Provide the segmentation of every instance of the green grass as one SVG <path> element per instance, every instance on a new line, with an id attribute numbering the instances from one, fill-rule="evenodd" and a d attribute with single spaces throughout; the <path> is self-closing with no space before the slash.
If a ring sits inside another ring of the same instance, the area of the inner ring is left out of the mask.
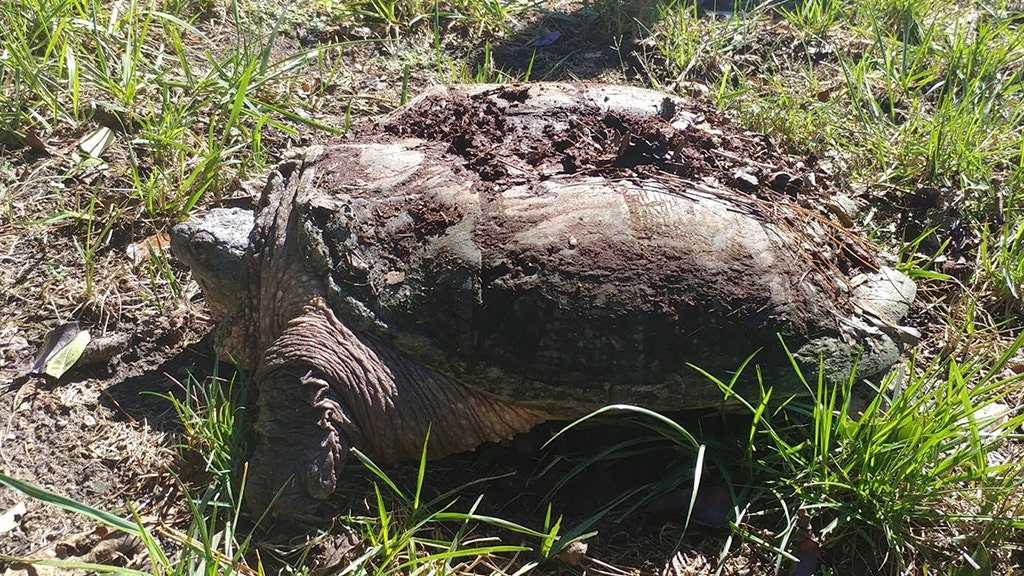
<path id="1" fill-rule="evenodd" d="M 531 563 L 535 565 L 551 557 L 557 550 L 559 524 L 550 525 L 550 509 L 543 532 L 500 518 L 478 514 L 477 509 L 485 496 L 477 496 L 466 511 L 458 511 L 459 494 L 481 480 L 473 480 L 469 485 L 452 490 L 427 501 L 422 498 L 427 472 L 427 443 L 425 438 L 415 483 L 410 492 L 402 488 L 367 456 L 353 448 L 353 454 L 376 480 L 373 484 L 375 513 L 368 516 L 350 516 L 343 520 L 355 528 L 367 543 L 367 550 L 343 570 L 349 573 L 362 573 L 384 576 L 425 572 L 447 574 L 466 572 L 483 558 L 496 558 L 539 550 L 539 558 Z M 520 542 L 509 543 L 493 535 L 478 536 L 477 532 L 485 525 L 537 542 L 533 547 Z"/>
<path id="2" fill-rule="evenodd" d="M 134 509 L 129 502 L 127 517 L 105 511 L 0 473 L 0 484 L 57 508 L 65 509 L 112 529 L 138 537 L 144 545 L 150 564 L 148 571 L 70 561 L 21 559 L 0 555 L 0 560 L 69 569 L 78 568 L 103 573 L 112 572 L 174 576 L 185 575 L 262 574 L 265 570 L 258 554 L 254 554 L 253 542 L 260 537 L 259 526 L 266 518 L 245 519 L 241 512 L 245 471 L 246 439 L 250 429 L 246 408 L 249 384 L 244 376 L 223 379 L 215 373 L 199 382 L 190 376 L 179 392 L 162 396 L 172 407 L 183 426 L 179 448 L 185 458 L 200 457 L 207 479 L 192 486 L 170 475 L 178 484 L 188 508 L 187 525 L 184 529 L 141 520 L 147 512 Z M 475 512 L 484 496 L 478 496 L 464 512 L 458 509 L 459 494 L 481 479 L 426 501 L 422 495 L 427 472 L 426 438 L 416 480 L 411 490 L 404 489 L 357 449 L 351 453 L 373 478 L 375 500 L 371 515 L 340 518 L 367 543 L 343 573 L 383 575 L 466 572 L 482 559 L 536 551 L 533 567 L 554 556 L 560 548 L 560 540 L 558 520 L 552 523 L 550 508 L 540 531 L 509 521 Z M 507 543 L 492 534 L 478 535 L 481 525 L 513 535 L 516 543 Z M 295 566 L 284 571 L 304 573 L 303 559 L 308 550 L 298 549 L 291 558 Z"/>
<path id="3" fill-rule="evenodd" d="M 0 137 L 9 141 L 31 142 L 88 135 L 98 124 L 114 130 L 114 142 L 99 159 L 80 158 L 72 171 L 115 163 L 106 185 L 124 188 L 120 200 L 100 215 L 103 219 L 180 217 L 190 212 L 205 195 L 225 192 L 233 177 L 263 170 L 268 157 L 266 134 L 297 135 L 298 129 L 335 131 L 302 111 L 303 105 L 289 96 L 287 84 L 331 46 L 299 51 L 281 58 L 270 55 L 278 32 L 275 27 L 258 36 L 240 32 L 227 47 L 190 23 L 195 15 L 163 12 L 151 4 L 135 1 L 111 6 L 98 0 L 27 0 L 0 5 L 0 15 L 6 24 L 0 31 L 0 42 L 5 48 L 0 77 Z"/>
<path id="4" fill-rule="evenodd" d="M 982 228 L 978 251 L 978 262 L 980 266 L 979 283 L 984 287 L 981 291 L 993 300 L 992 308 L 1002 312 L 999 316 L 1006 316 L 1010 313 L 1024 309 L 1024 216 L 1021 209 L 1022 195 L 1018 191 L 1000 198 L 1005 206 L 1000 215 L 1003 222 Z"/>
<path id="5" fill-rule="evenodd" d="M 508 31 L 515 22 L 516 18 L 531 7 L 530 3 L 520 0 L 516 1 L 502 0 L 448 0 L 444 2 L 421 0 L 365 0 L 348 6 L 354 15 L 360 17 L 369 24 L 383 25 L 388 36 L 396 36 L 408 33 L 418 28 L 429 28 L 443 23 L 446 27 L 453 24 L 475 35 Z"/>
<path id="6" fill-rule="evenodd" d="M 851 178 L 874 185 L 912 186 L 923 183 L 949 184 L 970 192 L 978 210 L 985 210 L 993 178 L 1016 182 L 1020 177 L 1022 79 L 1017 69 L 1024 54 L 1015 20 L 982 10 L 977 20 L 967 20 L 961 8 L 923 2 L 910 3 L 903 9 L 864 2 L 844 9 L 832 1 L 809 1 L 778 19 L 766 14 L 710 22 L 696 17 L 690 3 L 670 4 L 652 35 L 658 56 L 666 61 L 654 80 L 683 79 L 721 87 L 719 103 L 737 112 L 741 120 L 756 128 L 770 131 L 798 150 L 841 152 L 848 157 Z M 779 36 L 762 53 L 748 54 L 750 36 L 758 26 L 771 28 Z"/>
<path id="7" fill-rule="evenodd" d="M 212 375 L 200 381 L 189 376 L 179 395 L 166 395 L 165 399 L 177 414 L 184 427 L 181 448 L 185 457 L 200 456 L 206 479 L 197 485 L 187 484 L 168 470 L 168 480 L 177 483 L 187 509 L 187 523 L 173 525 L 148 518 L 150 511 L 136 509 L 127 502 L 127 512 L 121 515 L 102 510 L 0 473 L 0 485 L 17 490 L 44 503 L 73 512 L 104 526 L 140 538 L 150 565 L 142 571 L 120 567 L 56 560 L 24 560 L 28 563 L 67 569 L 78 568 L 102 573 L 111 572 L 168 576 L 208 574 L 253 574 L 263 571 L 258 559 L 250 568 L 250 560 L 246 558 L 254 532 L 250 528 L 244 531 L 239 527 L 252 524 L 241 520 L 241 489 L 244 479 L 245 395 L 248 385 L 244 378 L 223 380 L 215 367 Z M 5 561 L 19 560 L 0 556 Z"/>
<path id="8" fill-rule="evenodd" d="M 945 359 L 919 365 L 914 359 L 879 382 L 879 393 L 862 407 L 851 406 L 853 381 L 841 387 L 809 382 L 813 402 L 796 399 L 771 399 L 769 387 L 757 404 L 733 395 L 729 382 L 716 381 L 729 399 L 742 401 L 754 417 L 742 462 L 749 467 L 745 476 L 762 490 L 749 494 L 765 514 L 788 519 L 780 532 L 786 533 L 799 527 L 812 530 L 811 535 L 826 547 L 835 546 L 847 562 L 859 556 L 878 560 L 873 569 L 897 572 L 930 564 L 953 565 L 962 551 L 993 553 L 998 546 L 1017 546 L 1024 523 L 1024 502 L 1019 487 L 1024 478 L 1024 467 L 1012 457 L 1004 463 L 992 455 L 1017 439 L 1024 416 L 988 416 L 987 408 L 997 407 L 1019 388 L 1020 377 L 1004 369 L 1024 341 L 1020 338 L 994 363 Z M 951 542 L 934 536 L 945 533 L 971 534 L 965 539 Z"/>
<path id="9" fill-rule="evenodd" d="M 553 516 L 550 504 L 538 529 L 476 512 L 485 495 L 472 497 L 467 509 L 460 496 L 487 484 L 477 480 L 428 500 L 422 495 L 429 476 L 425 446 L 413 485 L 406 489 L 356 449 L 352 454 L 369 471 L 373 489 L 366 514 L 341 518 L 367 543 L 344 572 L 383 575 L 429 572 L 460 573 L 482 560 L 526 554 L 520 564 L 525 571 L 557 556 L 571 542 L 593 536 L 593 527 L 603 520 L 619 521 L 672 493 L 684 493 L 682 539 L 695 509 L 711 506 L 697 486 L 718 481 L 728 488 L 732 507 L 723 514 L 732 533 L 720 553 L 723 562 L 744 539 L 774 555 L 779 571 L 790 565 L 801 538 L 813 538 L 837 568 L 865 558 L 872 573 L 900 573 L 925 566 L 955 566 L 965 552 L 979 563 L 1021 544 L 1024 527 L 1024 465 L 1017 459 L 996 460 L 992 454 L 1016 441 L 1024 415 L 996 416 L 986 411 L 1019 389 L 1020 375 L 1006 376 L 1005 366 L 1024 343 L 1022 336 L 994 364 L 950 359 L 900 365 L 878 384 L 879 392 L 861 407 L 851 403 L 853 382 L 833 386 L 806 381 L 811 398 L 774 398 L 767 382 L 759 399 L 740 398 L 732 392 L 732 384 L 748 366 L 741 367 L 731 381 L 714 379 L 727 401 L 747 407 L 751 416 L 749 431 L 733 443 L 719 434 L 702 437 L 655 413 L 631 405 L 608 407 L 568 427 L 561 434 L 613 412 L 631 416 L 615 425 L 632 427 L 627 440 L 601 447 L 564 474 L 562 485 L 599 467 L 652 454 L 675 454 L 668 473 L 650 485 L 639 485 L 602 506 L 590 517 L 567 524 Z M 182 397 L 167 397 L 185 427 L 183 449 L 202 458 L 210 479 L 204 487 L 187 491 L 190 522 L 185 530 L 143 524 L 134 509 L 123 519 L 0 474 L 0 484 L 144 540 L 155 574 L 244 573 L 260 569 L 249 552 L 254 532 L 240 530 L 240 503 L 244 456 L 244 385 L 212 376 L 202 382 L 189 381 Z M 169 545 L 182 548 L 174 554 L 167 553 Z"/>

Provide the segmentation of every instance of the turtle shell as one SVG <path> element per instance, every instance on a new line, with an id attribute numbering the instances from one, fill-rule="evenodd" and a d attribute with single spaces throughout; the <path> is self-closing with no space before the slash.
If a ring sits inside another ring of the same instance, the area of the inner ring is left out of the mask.
<path id="1" fill-rule="evenodd" d="M 802 206 L 829 193 L 820 179 L 795 190 L 777 181 L 811 180 L 762 136 L 745 133 L 694 103 L 650 91 L 618 87 L 544 84 L 434 91 L 383 122 L 379 129 L 320 149 L 308 157 L 295 203 L 301 246 L 314 273 L 324 279 L 331 307 L 348 325 L 465 384 L 525 403 L 592 406 L 627 401 L 664 409 L 716 404 L 722 394 L 691 366 L 726 377 L 754 352 L 766 378 L 796 382 L 780 338 L 794 352 L 809 342 L 846 342 L 849 357 L 877 347 L 879 342 L 844 331 L 843 320 L 856 316 L 848 278 L 878 265 L 874 248 L 826 214 Z"/>

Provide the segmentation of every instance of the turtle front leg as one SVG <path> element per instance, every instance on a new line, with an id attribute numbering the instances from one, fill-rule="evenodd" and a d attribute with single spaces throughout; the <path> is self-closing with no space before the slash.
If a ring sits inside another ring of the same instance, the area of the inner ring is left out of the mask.
<path id="1" fill-rule="evenodd" d="M 325 514 L 320 511 L 321 502 L 333 493 L 346 458 L 349 444 L 343 429 L 346 419 L 343 406 L 336 392 L 315 365 L 300 358 L 292 358 L 272 366 L 264 363 L 256 374 L 259 414 L 256 426 L 257 446 L 249 465 L 246 499 L 252 513 L 258 517 L 271 506 L 271 516 L 302 520 L 321 520 Z"/>

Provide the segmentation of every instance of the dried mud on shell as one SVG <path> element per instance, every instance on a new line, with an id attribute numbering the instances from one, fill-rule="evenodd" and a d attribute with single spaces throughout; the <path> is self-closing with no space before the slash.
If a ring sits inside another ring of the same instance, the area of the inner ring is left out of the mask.
<path id="1" fill-rule="evenodd" d="M 558 175 L 601 176 L 609 180 L 662 181 L 668 191 L 693 187 L 716 194 L 763 221 L 802 233 L 813 222 L 828 234 L 823 246 L 820 237 L 807 235 L 804 252 L 826 275 L 878 267 L 874 250 L 860 235 L 845 228 L 853 222 L 832 200 L 837 190 L 815 166 L 813 158 L 796 158 L 779 149 L 768 136 L 741 130 L 708 104 L 689 99 L 684 100 L 689 121 L 668 123 L 677 116 L 678 99 L 664 98 L 659 115 L 647 116 L 615 110 L 603 110 L 587 103 L 547 110 L 543 122 L 529 122 L 527 112 L 517 112 L 517 106 L 529 98 L 530 84 L 503 86 L 469 95 L 458 93 L 427 96 L 383 122 L 380 127 L 386 133 L 448 143 L 448 153 L 458 156 L 493 189 L 506 188 L 538 173 L 543 178 Z"/>

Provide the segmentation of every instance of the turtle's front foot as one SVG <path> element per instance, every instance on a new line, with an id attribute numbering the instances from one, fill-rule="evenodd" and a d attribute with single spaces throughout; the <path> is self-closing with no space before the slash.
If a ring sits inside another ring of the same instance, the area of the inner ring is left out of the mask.
<path id="1" fill-rule="evenodd" d="M 257 446 L 248 468 L 245 499 L 253 516 L 259 518 L 268 511 L 275 519 L 322 521 L 326 513 L 324 502 L 334 491 L 347 454 L 348 444 L 340 428 L 344 418 L 341 405 L 327 382 L 313 369 L 292 364 L 268 370 L 263 367 L 256 376 L 259 392 L 259 418 L 256 425 Z"/>

